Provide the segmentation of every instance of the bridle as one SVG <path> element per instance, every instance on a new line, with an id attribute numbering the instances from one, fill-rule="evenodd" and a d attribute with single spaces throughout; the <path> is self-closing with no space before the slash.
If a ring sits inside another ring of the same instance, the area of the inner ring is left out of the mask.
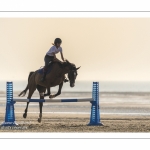
<path id="1" fill-rule="evenodd" d="M 78 74 L 77 73 L 76 67 L 74 66 L 73 65 L 70 69 L 70 71 L 68 73 L 68 78 L 70 83 L 74 83 L 76 78 Z M 72 77 L 73 75 L 73 79 Z M 72 78 L 72 79 L 71 80 L 71 78 Z"/>

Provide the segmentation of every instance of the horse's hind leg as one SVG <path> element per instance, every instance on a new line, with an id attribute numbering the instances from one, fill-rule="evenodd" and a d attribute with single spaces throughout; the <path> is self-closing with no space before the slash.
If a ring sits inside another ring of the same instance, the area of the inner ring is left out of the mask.
<path id="1" fill-rule="evenodd" d="M 31 99 L 31 97 L 36 89 L 36 85 L 35 87 L 31 89 L 29 87 L 29 93 L 27 99 Z M 23 118 L 26 118 L 27 116 L 27 114 L 29 102 L 27 102 L 26 108 L 23 115 Z"/>
<path id="2" fill-rule="evenodd" d="M 23 115 L 23 118 L 26 118 L 27 116 L 27 114 L 29 102 L 27 102 L 26 108 Z"/>
<path id="3" fill-rule="evenodd" d="M 39 106 L 40 112 L 38 120 L 39 124 L 42 120 L 42 112 L 43 102 L 39 102 Z M 42 97 L 39 98 L 42 99 Z"/>
<path id="4" fill-rule="evenodd" d="M 39 92 L 40 96 L 40 99 L 44 99 L 44 94 L 46 90 L 46 88 L 38 85 L 37 88 Z M 42 112 L 43 102 L 39 102 L 39 106 L 40 112 L 38 120 L 39 124 L 42 120 Z"/>

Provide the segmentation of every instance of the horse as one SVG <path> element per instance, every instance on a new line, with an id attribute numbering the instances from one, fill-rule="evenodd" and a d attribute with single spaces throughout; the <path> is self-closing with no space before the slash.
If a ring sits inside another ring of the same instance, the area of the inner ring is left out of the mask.
<path id="1" fill-rule="evenodd" d="M 27 99 L 31 99 L 32 96 L 35 90 L 37 89 L 39 93 L 40 97 L 40 99 L 44 99 L 44 97 L 49 95 L 49 98 L 54 98 L 59 95 L 61 94 L 61 90 L 63 86 L 63 82 L 65 78 L 65 74 L 68 74 L 68 78 L 70 83 L 70 87 L 74 87 L 75 85 L 75 81 L 78 74 L 77 75 L 77 70 L 81 67 L 76 68 L 75 64 L 71 63 L 67 60 L 66 61 L 61 63 L 59 62 L 53 62 L 52 67 L 52 69 L 50 73 L 46 75 L 45 81 L 41 82 L 40 80 L 42 76 L 43 75 L 39 73 L 37 69 L 35 72 L 30 72 L 29 76 L 28 77 L 28 83 L 26 87 L 18 96 L 25 96 L 26 92 L 29 90 L 28 96 Z M 39 107 L 40 111 L 38 120 L 39 124 L 42 120 L 42 112 L 43 102 L 39 102 Z M 51 95 L 50 90 L 51 86 L 52 87 L 59 85 L 59 88 L 57 93 L 53 95 Z M 23 115 L 24 119 L 25 118 L 27 117 L 28 107 L 29 103 L 28 101 Z M 45 94 L 46 90 L 47 88 L 47 94 Z"/>

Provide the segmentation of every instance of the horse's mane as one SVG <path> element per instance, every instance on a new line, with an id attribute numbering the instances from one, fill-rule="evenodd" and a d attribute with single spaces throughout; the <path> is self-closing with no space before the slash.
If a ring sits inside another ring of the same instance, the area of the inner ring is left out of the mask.
<path id="1" fill-rule="evenodd" d="M 72 69 L 76 68 L 75 64 L 71 63 L 66 59 L 64 62 L 59 61 L 61 62 L 53 62 L 58 64 L 60 68 L 63 68 L 67 66 L 71 68 Z"/>
<path id="2" fill-rule="evenodd" d="M 76 68 L 75 64 L 71 63 L 66 59 L 64 63 L 63 61 L 64 66 L 68 66 L 72 69 Z"/>

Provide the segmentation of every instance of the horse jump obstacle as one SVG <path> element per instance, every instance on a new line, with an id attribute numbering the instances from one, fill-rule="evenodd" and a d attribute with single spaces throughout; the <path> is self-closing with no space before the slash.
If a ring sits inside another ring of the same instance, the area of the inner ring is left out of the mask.
<path id="1" fill-rule="evenodd" d="M 89 98 L 73 99 L 52 99 L 54 100 L 48 99 L 14 99 L 13 96 L 13 82 L 7 82 L 6 96 L 7 100 L 6 106 L 5 121 L 0 125 L 3 126 L 13 126 L 18 125 L 15 121 L 15 117 L 14 104 L 17 102 L 46 102 L 50 103 L 63 102 L 90 102 L 91 104 L 91 110 L 90 121 L 88 125 L 92 126 L 101 125 L 103 124 L 100 121 L 99 101 L 99 82 L 93 82 L 92 97 L 93 98 Z"/>

